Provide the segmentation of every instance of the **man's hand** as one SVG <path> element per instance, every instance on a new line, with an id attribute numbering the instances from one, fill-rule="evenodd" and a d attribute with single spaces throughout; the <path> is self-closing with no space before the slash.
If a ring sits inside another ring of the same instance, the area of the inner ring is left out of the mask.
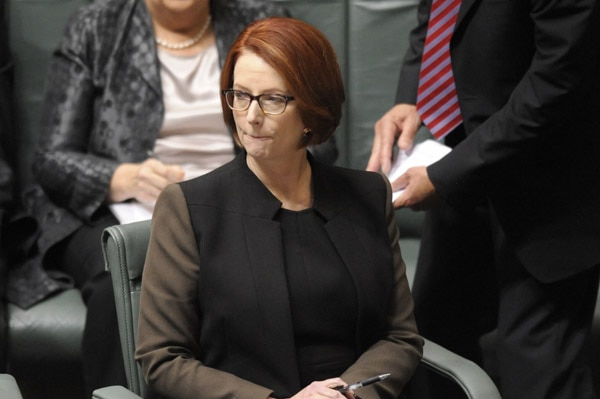
<path id="1" fill-rule="evenodd" d="M 424 166 L 409 168 L 405 173 L 392 182 L 392 187 L 393 191 L 404 190 L 393 203 L 395 208 L 408 207 L 414 210 L 425 210 L 430 209 L 434 205 L 438 198 L 435 188 L 428 176 L 426 167 Z"/>
<path id="2" fill-rule="evenodd" d="M 409 150 L 413 145 L 414 138 L 421 124 L 421 120 L 417 113 L 415 105 L 407 104 L 397 104 L 385 114 L 376 122 L 372 152 L 367 166 L 367 170 L 374 171 L 381 171 L 387 174 L 390 170 L 392 161 L 393 147 L 396 143 L 403 150 Z"/>

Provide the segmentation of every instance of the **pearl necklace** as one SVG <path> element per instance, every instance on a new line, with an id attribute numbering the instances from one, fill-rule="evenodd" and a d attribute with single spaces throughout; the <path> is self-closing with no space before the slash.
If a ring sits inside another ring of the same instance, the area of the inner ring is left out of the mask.
<path id="1" fill-rule="evenodd" d="M 157 44 L 166 48 L 175 50 L 179 50 L 188 48 L 192 46 L 198 42 L 204 35 L 211 21 L 211 16 L 209 15 L 207 19 L 200 32 L 194 37 L 188 40 L 178 43 L 171 43 L 157 37 L 155 40 Z"/>

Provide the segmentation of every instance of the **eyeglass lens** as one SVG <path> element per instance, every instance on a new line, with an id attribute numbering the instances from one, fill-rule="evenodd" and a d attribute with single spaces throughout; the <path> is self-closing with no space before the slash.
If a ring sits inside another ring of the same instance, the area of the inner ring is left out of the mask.
<path id="1" fill-rule="evenodd" d="M 262 94 L 258 96 L 252 96 L 247 93 L 235 90 L 225 92 L 227 104 L 234 110 L 242 111 L 248 109 L 253 99 L 257 100 L 261 109 L 266 113 L 273 114 L 278 114 L 283 112 L 286 108 L 287 100 L 285 96 L 274 94 Z"/>

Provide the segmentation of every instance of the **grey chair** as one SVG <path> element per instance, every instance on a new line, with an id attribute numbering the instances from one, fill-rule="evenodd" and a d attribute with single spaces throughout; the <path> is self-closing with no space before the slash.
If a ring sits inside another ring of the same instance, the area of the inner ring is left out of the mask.
<path id="1" fill-rule="evenodd" d="M 121 341 L 128 384 L 128 389 L 118 386 L 106 387 L 94 391 L 94 399 L 123 399 L 145 397 L 147 393 L 146 386 L 141 371 L 134 358 L 141 280 L 150 233 L 150 221 L 127 224 L 113 226 L 106 229 L 102 237 L 102 243 L 107 269 L 111 272 L 115 296 Z M 476 364 L 449 351 L 433 342 L 426 340 L 421 364 L 436 373 L 453 381 L 463 390 L 467 398 L 478 399 L 491 399 L 500 398 L 500 394 L 489 376 Z"/>
<path id="2" fill-rule="evenodd" d="M 22 395 L 14 377 L 9 374 L 0 374 L 0 398 L 7 399 L 22 399 Z"/>
<path id="3" fill-rule="evenodd" d="M 84 396 L 81 354 L 80 348 L 86 313 L 86 308 L 78 289 L 73 288 L 51 296 L 26 310 L 4 300 L 0 301 L 0 313 L 7 326 L 0 333 L 5 339 L 0 340 L 4 354 L 0 360 L 0 371 L 7 372 L 18 381 L 21 394 L 28 399 L 78 399 Z M 5 15 L 0 16 L 0 25 L 7 29 L 9 44 L 13 62 L 12 71 L 12 91 L 14 95 L 12 103 L 14 130 L 7 140 L 5 150 L 14 160 L 15 181 L 17 190 L 33 182 L 31 164 L 38 139 L 41 108 L 43 99 L 44 83 L 51 54 L 58 44 L 66 20 L 78 7 L 92 0 L 0 0 Z"/>

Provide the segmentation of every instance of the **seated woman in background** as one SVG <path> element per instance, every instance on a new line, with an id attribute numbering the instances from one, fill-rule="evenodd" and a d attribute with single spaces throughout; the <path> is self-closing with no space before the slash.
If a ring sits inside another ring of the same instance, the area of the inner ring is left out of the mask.
<path id="1" fill-rule="evenodd" d="M 398 243 L 399 233 L 391 202 L 391 188 L 384 175 L 326 165 L 316 160 L 307 150 L 307 146 L 325 142 L 339 123 L 345 94 L 336 55 L 326 37 L 311 25 L 289 18 L 269 18 L 253 23 L 240 34 L 227 58 L 221 76 L 222 101 L 226 124 L 238 133 L 236 138 L 243 150 L 233 161 L 199 178 L 165 187 L 154 208 L 151 237 L 143 276 L 136 357 L 142 366 L 149 389 L 161 397 L 177 399 L 346 397 L 332 387 L 389 372 L 389 378 L 360 390 L 361 397 L 396 399 L 420 362 L 423 342 L 414 323 L 412 300 Z"/>
<path id="2" fill-rule="evenodd" d="M 70 19 L 59 47 L 52 59 L 47 84 L 39 149 L 33 165 L 35 177 L 42 187 L 28 191 L 25 202 L 39 221 L 42 233 L 38 242 L 41 257 L 46 268 L 59 267 L 73 277 L 76 285 L 81 288 L 88 312 L 83 339 L 83 356 L 87 398 L 96 387 L 126 383 L 110 276 L 105 272 L 99 237 L 105 227 L 142 218 L 148 218 L 155 199 L 166 184 L 199 176 L 233 159 L 236 151 L 232 135 L 224 123 L 220 104 L 219 81 L 221 66 L 234 39 L 250 21 L 272 15 L 288 15 L 283 8 L 262 0 L 106 0 L 83 7 Z M 330 142 L 318 150 L 333 162 L 336 152 L 335 143 Z"/>

